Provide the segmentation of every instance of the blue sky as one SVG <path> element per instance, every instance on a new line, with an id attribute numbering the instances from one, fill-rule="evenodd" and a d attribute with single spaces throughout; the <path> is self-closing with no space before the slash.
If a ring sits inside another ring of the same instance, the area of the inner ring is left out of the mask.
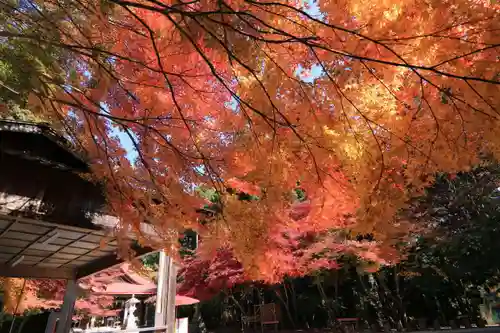
<path id="1" fill-rule="evenodd" d="M 120 142 L 123 147 L 127 152 L 126 156 L 128 160 L 132 162 L 135 161 L 138 156 L 138 154 L 133 145 L 133 143 L 128 134 L 114 126 L 111 130 L 112 135 L 116 136 Z"/>
<path id="2" fill-rule="evenodd" d="M 305 0 L 304 3 L 305 3 L 307 7 L 305 11 L 310 15 L 318 19 L 322 19 L 324 18 L 324 14 L 322 13 L 318 4 L 318 0 Z"/>

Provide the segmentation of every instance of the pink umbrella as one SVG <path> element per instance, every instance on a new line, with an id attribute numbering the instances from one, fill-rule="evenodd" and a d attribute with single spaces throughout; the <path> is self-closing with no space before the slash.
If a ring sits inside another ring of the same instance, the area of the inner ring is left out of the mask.
<path id="1" fill-rule="evenodd" d="M 156 294 L 156 285 L 152 283 L 144 285 L 138 285 L 125 282 L 116 282 L 106 285 L 104 290 L 93 290 L 93 294 L 106 295 L 130 295 L 134 294 L 137 295 L 141 295 Z"/>
<path id="2" fill-rule="evenodd" d="M 195 304 L 201 302 L 197 299 L 185 296 L 177 295 L 176 294 L 175 303 L 176 306 L 187 305 Z"/>
<path id="3" fill-rule="evenodd" d="M 185 296 L 177 295 L 176 294 L 175 303 L 176 306 L 189 305 L 195 304 L 201 302 L 197 299 Z M 148 303 L 152 303 L 156 301 L 156 295 L 150 297 L 144 302 Z"/>

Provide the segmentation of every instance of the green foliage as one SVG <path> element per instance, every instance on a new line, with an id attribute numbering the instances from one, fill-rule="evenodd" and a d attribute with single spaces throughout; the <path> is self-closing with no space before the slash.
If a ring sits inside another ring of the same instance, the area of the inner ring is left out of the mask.
<path id="1" fill-rule="evenodd" d="M 8 39 L 8 41 L 0 45 L 0 101 L 4 102 L 13 101 L 24 107 L 29 93 L 34 90 L 39 91 L 45 90 L 49 87 L 51 82 L 55 82 L 59 79 L 52 74 L 56 73 L 63 75 L 57 64 L 59 56 L 55 50 L 15 39 Z"/>
<path id="2" fill-rule="evenodd" d="M 181 244 L 180 255 L 182 256 L 193 253 L 191 252 L 196 249 L 197 243 L 197 233 L 191 230 L 186 230 L 183 236 L 179 240 L 180 246 Z M 148 269 L 155 271 L 158 269 L 159 261 L 159 252 L 156 252 L 145 255 L 141 260 L 144 266 Z"/>
<path id="3" fill-rule="evenodd" d="M 159 252 L 156 252 L 148 254 L 141 258 L 143 265 L 147 268 L 153 271 L 158 269 L 159 261 Z"/>
<path id="4" fill-rule="evenodd" d="M 200 197 L 205 199 L 212 203 L 216 203 L 220 201 L 220 193 L 218 193 L 216 189 L 210 188 L 206 188 L 198 187 L 196 190 L 197 193 Z"/>
<path id="5" fill-rule="evenodd" d="M 181 245 L 181 255 L 185 254 L 190 253 L 196 249 L 198 240 L 198 236 L 196 232 L 190 229 L 185 231 L 183 235 L 179 240 L 179 241 Z"/>
<path id="6" fill-rule="evenodd" d="M 2 118 L 5 119 L 17 121 L 32 122 L 38 123 L 46 121 L 38 115 L 35 114 L 31 111 L 27 109 L 22 108 L 14 102 L 10 101 L 6 103 L 6 109 L 1 115 Z"/>
<path id="7" fill-rule="evenodd" d="M 414 208 L 412 214 L 417 216 L 416 220 L 432 230 L 431 234 L 420 240 L 408 262 L 413 260 L 415 265 L 428 267 L 437 266 L 447 279 L 460 280 L 465 284 L 482 285 L 491 280 L 496 280 L 500 272 L 500 264 L 496 258 L 500 250 L 500 244 L 497 240 L 500 236 L 500 193 L 498 189 L 500 182 L 500 167 L 496 164 L 490 164 L 473 169 L 467 173 L 459 173 L 453 181 L 447 176 L 440 176 L 435 185 L 428 190 L 428 195 L 420 200 Z"/>
<path id="8" fill-rule="evenodd" d="M 56 91 L 56 87 L 61 86 L 68 76 L 71 82 L 77 82 L 78 80 L 71 58 L 65 50 L 55 46 L 60 36 L 56 29 L 41 29 L 42 25 L 46 28 L 51 26 L 50 20 L 56 21 L 61 18 L 62 13 L 57 12 L 53 9 L 49 9 L 34 0 L 7 0 L 0 3 L 0 30 L 2 34 L 0 46 L 0 117 L 12 120 L 34 122 L 52 122 L 39 115 L 35 116 L 34 111 L 26 109 L 29 95 L 33 93 L 40 95 L 52 95 Z M 40 42 L 40 30 L 47 34 L 51 30 L 54 44 Z M 19 24 L 18 15 L 23 15 L 23 24 Z M 17 37 L 24 34 L 24 37 Z"/>
<path id="9" fill-rule="evenodd" d="M 45 94 L 52 94 L 55 87 L 64 83 L 64 79 L 70 74 L 70 63 L 70 58 L 65 50 L 48 43 L 42 43 L 40 34 L 42 30 L 46 35 L 50 30 L 52 34 L 51 39 L 56 42 L 60 37 L 57 29 L 41 29 L 42 26 L 50 27 L 52 22 L 57 22 L 63 14 L 47 8 L 41 3 L 31 0 L 20 1 L 16 0 L 8 0 L 0 3 L 0 29 L 2 33 L 0 48 L 0 103 L 11 102 L 17 104 L 22 108 L 26 107 L 27 97 L 33 91 Z M 18 16 L 22 14 L 24 24 L 19 24 Z M 21 38 L 20 34 L 26 36 Z"/>
<path id="10" fill-rule="evenodd" d="M 305 191 L 301 188 L 296 188 L 294 191 L 295 196 L 296 200 L 300 201 L 301 202 L 306 200 L 307 198 Z"/>

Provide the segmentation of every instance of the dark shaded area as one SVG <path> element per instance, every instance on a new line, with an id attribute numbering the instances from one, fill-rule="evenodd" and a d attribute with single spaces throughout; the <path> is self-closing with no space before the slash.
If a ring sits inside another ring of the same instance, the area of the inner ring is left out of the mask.
<path id="1" fill-rule="evenodd" d="M 6 121 L 0 121 L 0 185 L 0 191 L 9 195 L 23 196 L 32 199 L 41 199 L 41 204 L 36 206 L 34 202 L 28 202 L 14 214 L 26 217 L 37 217 L 50 222 L 92 229 L 97 228 L 92 222 L 91 213 L 99 213 L 104 209 L 105 199 L 102 186 L 84 179 L 78 174 L 90 172 L 89 166 L 84 160 L 71 150 L 71 144 L 45 125 L 39 125 Z M 9 201 L 8 197 L 4 200 Z"/>
<path id="2" fill-rule="evenodd" d="M 47 124 L 39 124 L 24 122 L 2 120 L 0 123 L 0 139 L 2 152 L 14 155 L 20 155 L 26 159 L 36 160 L 43 164 L 49 164 L 53 166 L 77 172 L 90 172 L 88 165 L 84 160 L 83 156 L 79 156 L 70 142 L 60 135 Z"/>
<path id="3" fill-rule="evenodd" d="M 44 332 L 50 313 L 49 311 L 47 311 L 37 314 L 31 314 L 23 316 L 19 316 L 14 319 L 14 324 L 12 325 L 12 317 L 4 321 L 0 321 L 0 333 L 9 333 L 12 326 L 11 333 L 40 333 Z"/>
<path id="4" fill-rule="evenodd" d="M 281 308 L 280 328 L 285 329 L 338 329 L 340 318 L 358 318 L 358 328 L 369 328 L 373 331 L 404 330 L 408 331 L 429 329 L 435 327 L 469 327 L 473 325 L 484 327 L 486 319 L 493 320 L 486 310 L 480 313 L 480 305 L 484 310 L 490 305 L 497 306 L 500 302 L 500 262 L 497 257 L 500 252 L 500 165 L 493 161 L 485 161 L 482 165 L 455 175 L 443 174 L 437 176 L 434 185 L 426 190 L 426 195 L 415 199 L 407 210 L 400 212 L 404 217 L 425 230 L 400 245 L 407 255 L 395 265 L 382 267 L 376 272 L 364 269 L 368 263 L 347 254 L 338 258 L 339 270 L 321 270 L 310 276 L 287 278 L 279 284 L 272 286 L 249 282 L 221 292 L 213 298 L 199 304 L 203 320 L 207 328 L 221 333 L 230 328 L 234 331 L 241 329 L 241 316 L 251 316 L 255 305 L 272 302 Z M 345 239 L 374 240 L 374 235 L 370 234 L 351 235 Z"/>

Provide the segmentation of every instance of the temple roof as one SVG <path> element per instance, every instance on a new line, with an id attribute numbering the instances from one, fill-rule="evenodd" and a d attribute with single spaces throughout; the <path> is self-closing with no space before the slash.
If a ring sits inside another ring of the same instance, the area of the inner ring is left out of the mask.
<path id="1" fill-rule="evenodd" d="M 139 274 L 127 263 L 120 266 L 120 273 L 113 272 L 109 274 L 103 272 L 100 276 L 96 276 L 92 279 L 87 281 L 88 285 L 83 285 L 82 288 L 89 288 L 91 293 L 98 295 L 118 296 L 123 295 L 152 295 L 145 301 L 148 303 L 152 303 L 156 301 L 156 295 L 157 287 L 155 282 L 151 279 Z M 189 297 L 181 295 L 176 295 L 176 306 L 194 304 L 199 302 L 199 300 Z M 100 282 L 98 283 L 104 286 L 100 288 L 92 287 L 93 282 Z"/>
<path id="2" fill-rule="evenodd" d="M 53 129 L 48 124 L 40 123 L 34 123 L 5 120 L 0 120 L 0 135 L 1 149 L 3 154 L 19 155 L 25 159 L 35 160 L 43 164 L 47 164 L 58 168 L 67 169 L 79 172 L 90 172 L 89 166 L 82 153 L 77 153 L 74 145 L 62 135 Z"/>
<path id="3" fill-rule="evenodd" d="M 95 282 L 100 282 L 103 287 L 97 288 L 94 286 L 90 286 L 90 289 L 93 294 L 104 295 L 150 295 L 155 294 L 157 288 L 154 281 L 135 272 L 130 266 L 131 265 L 127 263 L 120 266 L 120 271 L 118 274 L 104 275 L 100 277 L 96 276 L 90 283 Z"/>
<path id="4" fill-rule="evenodd" d="M 0 271 L 3 276 L 19 277 L 65 279 L 81 278 L 123 262 L 117 256 L 117 240 L 113 232 L 119 222 L 118 218 L 106 214 L 106 200 L 102 184 L 90 181 L 80 175 L 90 173 L 90 168 L 83 154 L 79 153 L 71 142 L 45 124 L 38 124 L 0 120 Z M 134 239 L 134 235 L 131 231 L 127 236 L 131 238 L 131 246 L 138 256 L 152 251 L 152 249 L 139 246 Z M 155 233 L 151 227 L 144 224 L 141 228 L 143 232 Z"/>

